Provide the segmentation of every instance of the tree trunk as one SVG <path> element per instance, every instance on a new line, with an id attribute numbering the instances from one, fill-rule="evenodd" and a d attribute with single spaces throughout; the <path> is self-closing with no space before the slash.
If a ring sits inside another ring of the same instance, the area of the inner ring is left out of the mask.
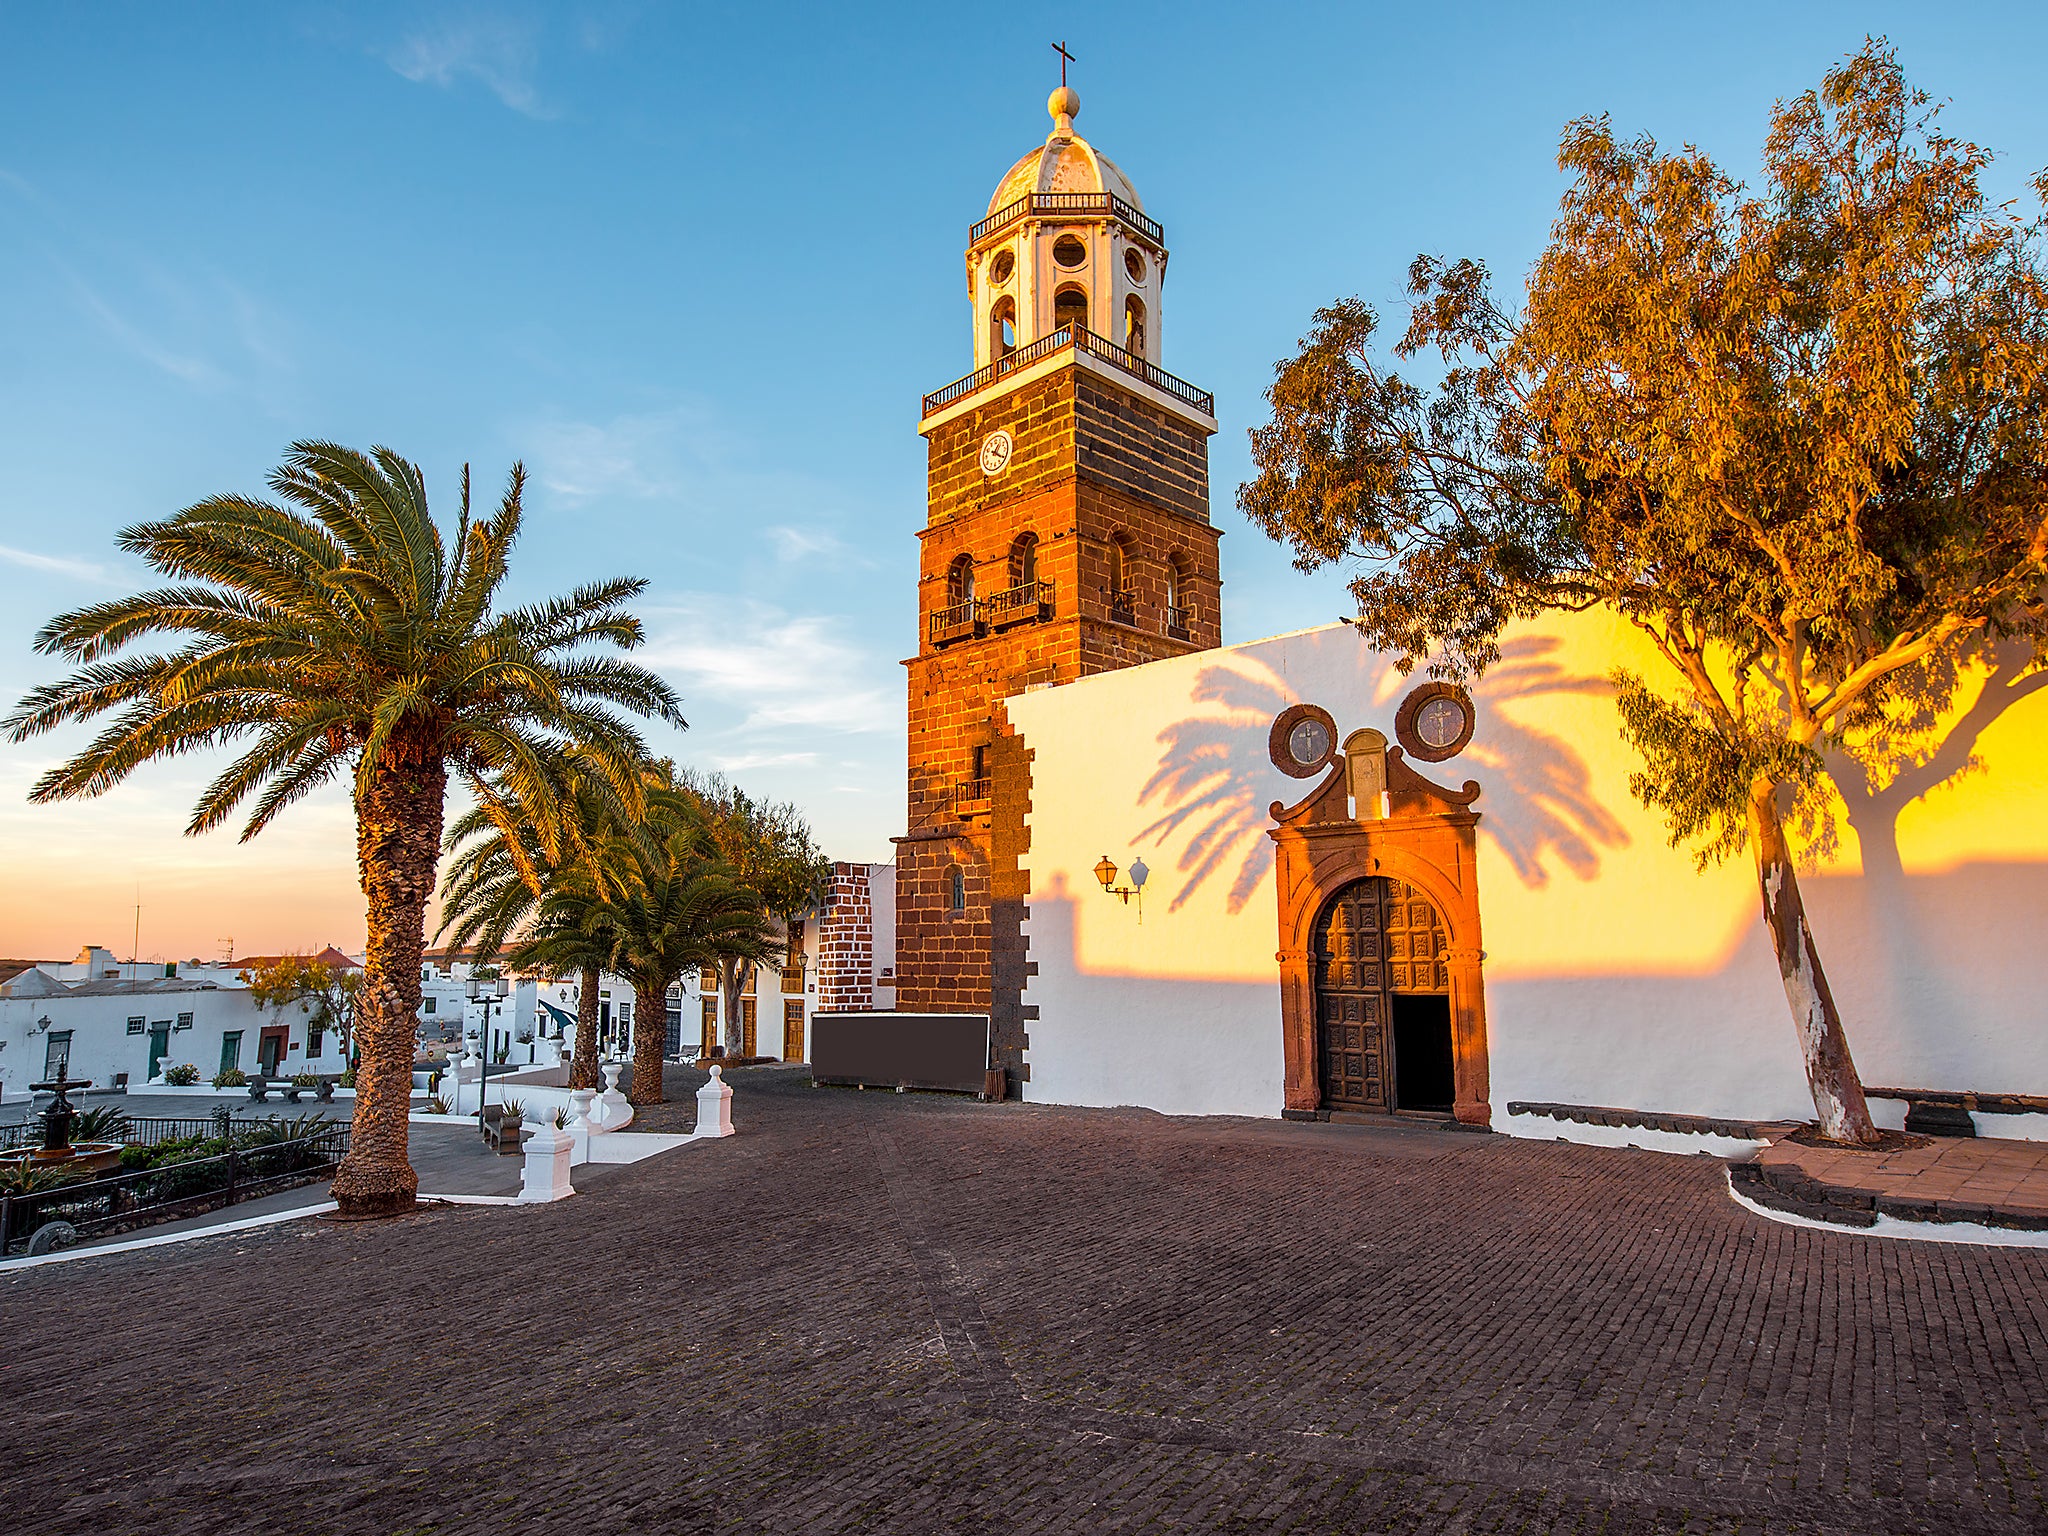
<path id="1" fill-rule="evenodd" d="M 738 1057 L 743 1053 L 744 1033 L 742 1014 L 742 962 L 728 958 L 720 960 L 719 969 L 723 999 L 725 1054 L 729 1057 Z"/>
<path id="2" fill-rule="evenodd" d="M 413 1207 L 419 1181 L 408 1160 L 408 1119 L 420 997 L 425 908 L 435 886 L 447 777 L 438 754 L 393 743 L 357 802 L 359 875 L 367 900 L 367 949 L 354 1033 L 359 1051 L 351 1146 L 330 1188 L 341 1218 L 364 1218 L 403 1213 Z"/>
<path id="3" fill-rule="evenodd" d="M 1870 1145 L 1878 1139 L 1843 1029 L 1812 937 L 1777 805 L 1777 785 L 1761 777 L 1751 788 L 1748 821 L 1758 869 L 1763 912 L 1800 1039 L 1805 1068 L 1822 1135 L 1840 1143 Z"/>
<path id="4" fill-rule="evenodd" d="M 637 1106 L 664 1103 L 663 1080 L 666 1025 L 666 980 L 654 986 L 635 981 L 635 1017 L 633 1027 L 633 1066 L 627 1101 Z"/>
<path id="5" fill-rule="evenodd" d="M 576 1031 L 568 1086 L 572 1089 L 596 1089 L 600 1086 L 599 1043 L 600 972 L 594 967 L 585 967 L 580 974 Z"/>

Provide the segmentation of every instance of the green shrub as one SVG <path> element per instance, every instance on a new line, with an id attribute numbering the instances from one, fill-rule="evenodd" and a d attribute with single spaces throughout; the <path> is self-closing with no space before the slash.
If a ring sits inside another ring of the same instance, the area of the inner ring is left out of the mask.
<path id="1" fill-rule="evenodd" d="M 228 1067 L 218 1072 L 211 1081 L 215 1089 L 247 1086 L 248 1077 L 240 1068 Z"/>
<path id="2" fill-rule="evenodd" d="M 507 1098 L 502 1107 L 504 1122 L 522 1122 L 524 1118 L 524 1101 L 516 1098 Z"/>
<path id="3" fill-rule="evenodd" d="M 99 1105 L 75 1114 L 69 1134 L 72 1142 L 100 1142 L 123 1141 L 131 1132 L 131 1123 L 125 1111 L 115 1105 Z M 47 1130 L 48 1114 L 46 1109 L 38 1119 L 38 1141 Z"/>
<path id="4" fill-rule="evenodd" d="M 356 1073 L 354 1066 L 350 1066 L 341 1073 L 338 1080 L 338 1086 L 342 1088 L 353 1089 L 357 1086 Z"/>
<path id="5" fill-rule="evenodd" d="M 309 1088 L 318 1088 L 320 1081 L 319 1075 L 308 1071 L 300 1071 L 292 1076 L 291 1083 L 294 1087 Z"/>
<path id="6" fill-rule="evenodd" d="M 0 1162 L 0 1195 L 27 1195 L 53 1189 L 75 1181 L 77 1175 L 75 1170 L 36 1164 L 28 1157 L 12 1157 Z"/>
<path id="7" fill-rule="evenodd" d="M 164 1076 L 166 1085 L 184 1087 L 198 1085 L 200 1078 L 199 1068 L 194 1064 L 187 1063 L 174 1066 L 167 1070 Z"/>
<path id="8" fill-rule="evenodd" d="M 444 1096 L 435 1095 L 430 1097 L 427 1103 L 427 1113 L 439 1115 L 447 1115 L 452 1112 L 449 1102 Z"/>

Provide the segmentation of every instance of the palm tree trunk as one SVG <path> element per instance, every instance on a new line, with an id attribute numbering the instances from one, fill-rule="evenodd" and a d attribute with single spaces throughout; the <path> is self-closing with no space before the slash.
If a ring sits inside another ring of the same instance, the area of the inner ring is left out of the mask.
<path id="1" fill-rule="evenodd" d="M 633 1069 L 627 1100 L 634 1105 L 658 1104 L 665 1101 L 663 1086 L 667 982 L 652 985 L 636 981 L 633 1045 Z"/>
<path id="2" fill-rule="evenodd" d="M 728 958 L 720 961 L 719 970 L 724 1006 L 724 1029 L 725 1055 L 736 1058 L 743 1054 L 744 1038 L 744 1027 L 742 1015 L 742 982 L 741 967 L 744 962 Z"/>
<path id="3" fill-rule="evenodd" d="M 1761 776 L 1751 787 L 1748 820 L 1757 865 L 1764 915 L 1799 1035 L 1805 1068 L 1822 1135 L 1833 1141 L 1864 1145 L 1874 1144 L 1878 1138 L 1831 992 L 1812 937 L 1777 805 L 1777 785 Z"/>
<path id="4" fill-rule="evenodd" d="M 581 971 L 578 1002 L 576 1033 L 568 1086 L 573 1089 L 597 1089 L 600 1081 L 598 1033 L 600 974 L 596 967 L 586 967 Z"/>
<path id="5" fill-rule="evenodd" d="M 359 1051 L 351 1144 L 330 1189 L 342 1218 L 367 1218 L 401 1213 L 413 1207 L 419 1181 L 408 1160 L 408 1122 L 419 1003 L 425 908 L 435 886 L 447 777 L 439 754 L 394 743 L 357 799 L 359 874 L 367 902 L 367 948 L 355 1030 Z"/>

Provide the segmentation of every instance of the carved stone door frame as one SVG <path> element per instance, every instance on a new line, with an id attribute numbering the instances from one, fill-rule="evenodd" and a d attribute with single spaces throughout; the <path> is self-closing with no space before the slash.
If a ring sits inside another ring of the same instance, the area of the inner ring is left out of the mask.
<path id="1" fill-rule="evenodd" d="M 1353 817 L 1344 754 L 1335 754 L 1323 781 L 1293 808 L 1273 803 L 1279 948 L 1285 1069 L 1284 1116 L 1317 1119 L 1322 1112 L 1314 972 L 1315 924 L 1330 899 L 1351 882 L 1371 876 L 1392 877 L 1414 886 L 1433 903 L 1449 934 L 1448 963 L 1454 1082 L 1454 1117 L 1463 1124 L 1490 1127 L 1489 1072 L 1476 863 L 1477 814 L 1468 809 L 1481 788 L 1470 780 L 1457 792 L 1433 783 L 1408 766 L 1400 748 L 1386 749 L 1386 814 Z"/>

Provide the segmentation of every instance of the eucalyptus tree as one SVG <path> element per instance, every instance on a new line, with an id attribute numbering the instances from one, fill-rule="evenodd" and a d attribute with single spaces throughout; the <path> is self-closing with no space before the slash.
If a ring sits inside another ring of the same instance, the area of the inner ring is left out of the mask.
<path id="1" fill-rule="evenodd" d="M 1239 490 L 1239 505 L 1306 568 L 1355 559 L 1360 633 L 1380 647 L 1444 676 L 1476 675 L 1499 658 L 1501 630 L 1517 618 L 1603 606 L 1632 622 L 1662 664 L 1657 679 L 1616 668 L 1620 728 L 1642 758 L 1630 788 L 1705 865 L 1748 848 L 1823 1133 L 1864 1143 L 1876 1135 L 1801 898 L 1787 822 L 1820 826 L 1830 813 L 1823 750 L 1891 774 L 1897 720 L 1918 711 L 1982 649 L 2023 645 L 2042 663 L 2048 550 L 2048 290 L 2040 258 L 2041 225 L 1989 200 L 1980 182 L 1989 154 L 1937 131 L 1935 109 L 1874 42 L 1774 112 L 1758 189 L 1743 187 L 1698 151 L 1618 139 L 1605 117 L 1569 125 L 1559 161 L 1573 179 L 1518 313 L 1495 303 L 1483 265 L 1419 257 L 1411 270 L 1412 315 L 1397 356 L 1437 352 L 1445 369 L 1433 394 L 1374 361 L 1375 313 L 1355 300 L 1325 308 L 1268 393 L 1273 418 L 1251 434 L 1257 477 Z"/>
<path id="2" fill-rule="evenodd" d="M 656 674 L 620 658 L 585 652 L 592 645 L 631 650 L 643 631 L 625 605 L 645 588 L 641 579 L 600 581 L 534 606 L 496 606 L 522 520 L 523 469 L 515 464 L 495 514 L 472 520 L 468 470 L 452 541 L 433 522 L 421 471 L 393 451 L 296 442 L 269 481 L 277 500 L 225 494 L 123 532 L 120 545 L 178 583 L 60 615 L 37 635 L 37 649 L 77 664 L 72 675 L 29 692 L 5 722 L 15 741 L 114 712 L 110 724 L 32 787 L 35 802 L 104 794 L 148 761 L 230 744 L 248 744 L 202 793 L 186 831 L 217 828 L 254 796 L 241 837 L 251 839 L 288 807 L 338 778 L 351 787 L 369 935 L 356 1029 L 359 1058 L 352 1146 L 332 1185 L 343 1216 L 394 1214 L 413 1205 L 418 1180 L 407 1159 L 407 1126 L 426 904 L 433 891 L 450 770 L 479 789 L 501 783 L 532 807 L 549 803 L 563 752 L 573 746 L 623 777 L 645 750 L 625 711 L 683 724 L 674 694 Z M 179 637 L 167 650 L 119 656 L 129 644 L 157 634 Z"/>

